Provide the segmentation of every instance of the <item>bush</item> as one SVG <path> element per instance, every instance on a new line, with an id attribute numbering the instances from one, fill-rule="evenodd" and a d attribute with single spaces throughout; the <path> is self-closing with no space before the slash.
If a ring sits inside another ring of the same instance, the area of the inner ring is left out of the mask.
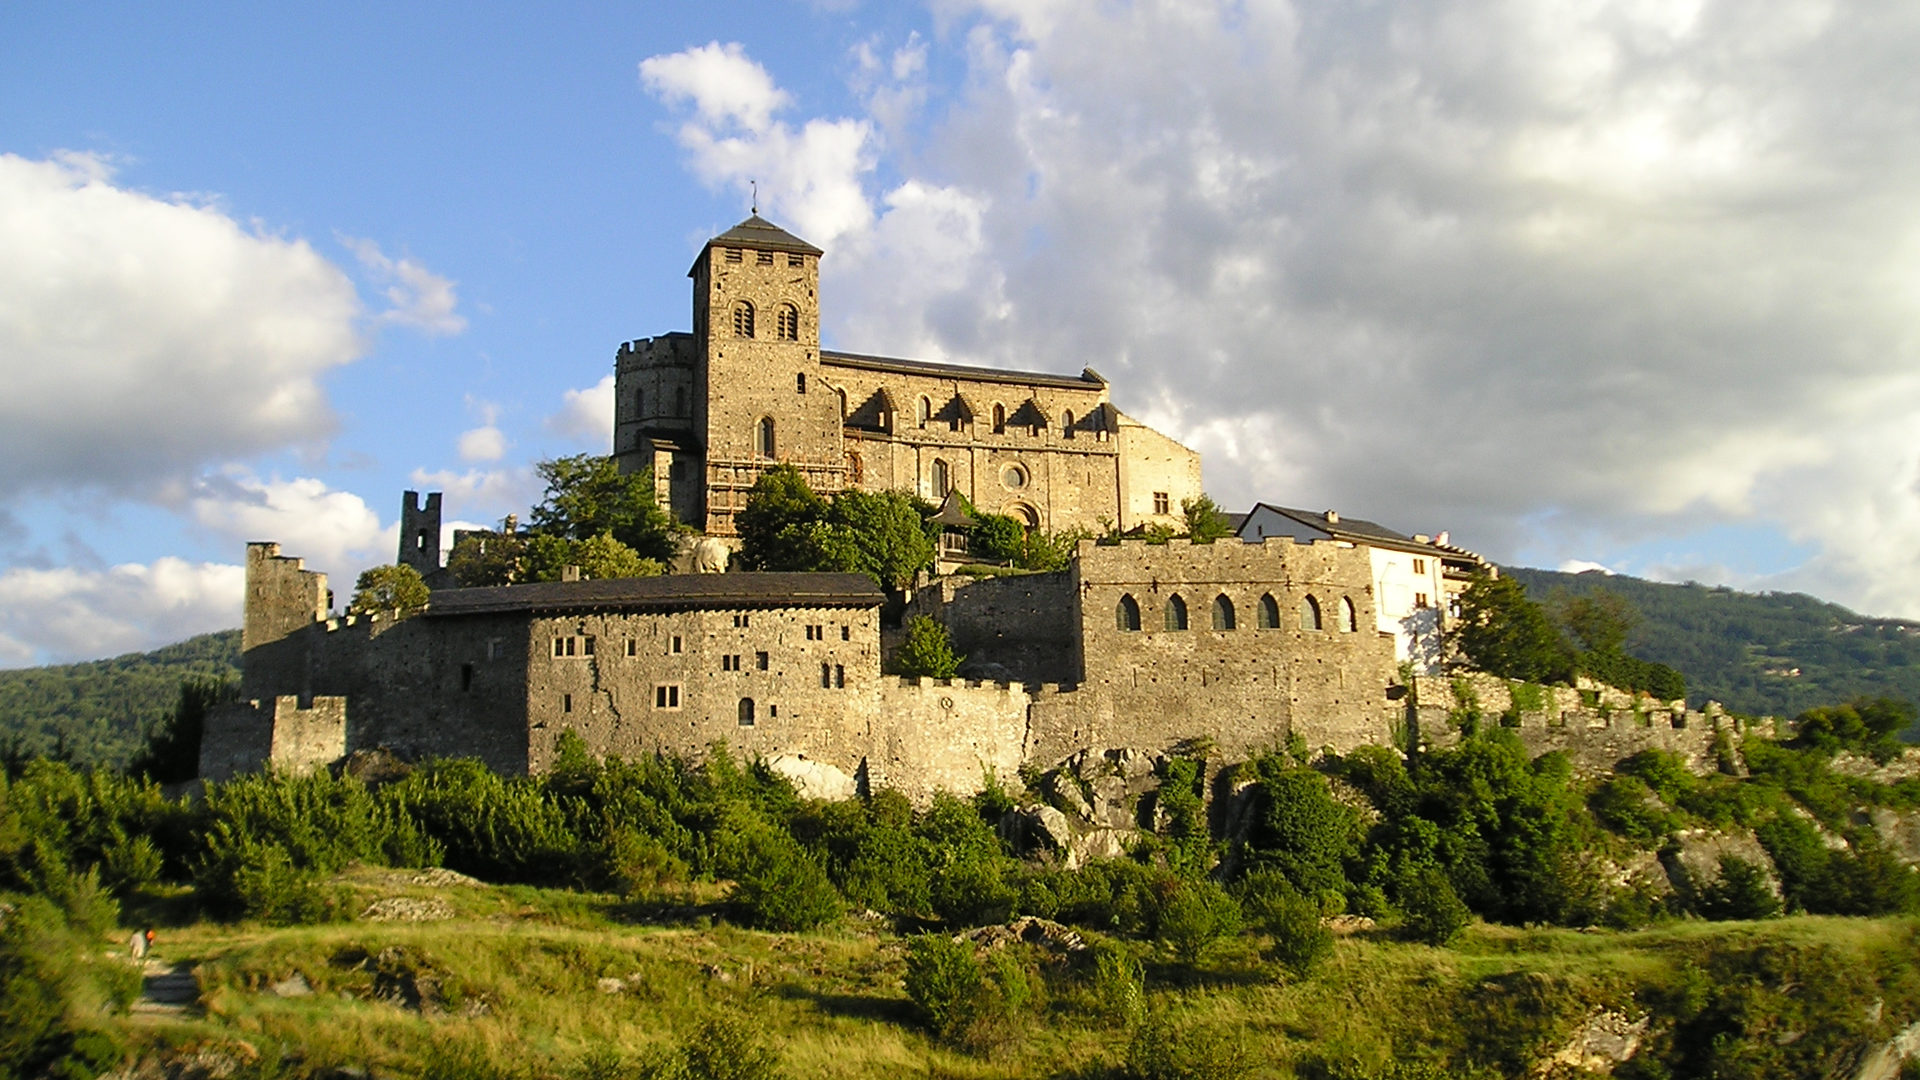
<path id="1" fill-rule="evenodd" d="M 1267 954 L 1270 959 L 1281 964 L 1298 977 L 1303 977 L 1333 952 L 1333 933 L 1324 925 L 1318 905 L 1294 889 L 1283 874 L 1273 871 L 1261 871 L 1248 876 L 1241 884 L 1242 905 L 1251 924 L 1269 936 L 1271 942 Z"/>
<path id="2" fill-rule="evenodd" d="M 778 1054 L 764 1043 L 749 1022 L 743 1017 L 728 1013 L 716 1013 L 704 1021 L 680 1048 L 679 1055 L 683 1068 L 678 1076 L 687 1080 L 775 1080 L 783 1075 Z"/>
<path id="3" fill-rule="evenodd" d="M 64 910 L 44 896 L 14 899 L 10 910 L 0 911 L 0 1077 L 95 1076 L 109 1069 L 119 1057 L 119 1048 L 110 1034 L 87 1024 L 84 1018 L 126 1008 L 140 993 L 139 971 L 115 958 L 101 959 L 97 943 L 103 923 L 110 925 L 117 907 L 98 890 L 83 883 L 72 891 L 81 908 Z"/>
<path id="4" fill-rule="evenodd" d="M 906 965 L 905 988 L 930 1032 L 944 1040 L 953 1041 L 978 1017 L 985 988 L 985 980 L 972 945 L 936 933 L 916 937 L 909 945 Z"/>
<path id="5" fill-rule="evenodd" d="M 1093 943 L 1092 992 L 1100 1013 L 1110 1023 L 1127 1028 L 1139 1023 L 1145 1014 L 1144 968 L 1139 959 L 1124 947 L 1110 940 L 1100 940 Z"/>
<path id="6" fill-rule="evenodd" d="M 1428 867 L 1411 874 L 1399 889 L 1400 905 L 1404 914 L 1403 928 L 1411 939 L 1435 946 L 1448 945 L 1471 921 L 1471 912 L 1457 895 L 1446 875 L 1437 869 Z"/>
<path id="7" fill-rule="evenodd" d="M 944 626 L 929 616 L 913 616 L 907 623 L 905 640 L 893 661 L 898 674 L 911 678 L 951 679 L 955 676 L 964 657 L 955 655 L 948 632 Z"/>
<path id="8" fill-rule="evenodd" d="M 1156 935 L 1159 941 L 1183 963 L 1194 965 L 1215 942 L 1239 933 L 1242 923 L 1240 907 L 1233 897 L 1212 880 L 1178 881 L 1160 898 L 1156 913 Z"/>
<path id="9" fill-rule="evenodd" d="M 746 843 L 747 849 L 728 900 L 745 924 L 757 928 L 790 931 L 810 930 L 840 917 L 841 899 L 819 862 L 802 849 L 787 833 L 769 828 L 751 833 Z"/>
<path id="10" fill-rule="evenodd" d="M 1774 893 L 1765 871 L 1754 862 L 1731 855 L 1722 855 L 1719 861 L 1719 877 L 1701 892 L 1699 903 L 1700 914 L 1711 920 L 1737 920 L 1770 918 L 1780 913 L 1781 903 Z"/>
<path id="11" fill-rule="evenodd" d="M 1131 1080 L 1237 1080 L 1248 1073 L 1251 1062 L 1244 1048 L 1237 1039 L 1216 1026 L 1195 1024 L 1177 1027 L 1164 1014 L 1150 1017 L 1138 1027 L 1128 1049 L 1124 1073 Z"/>

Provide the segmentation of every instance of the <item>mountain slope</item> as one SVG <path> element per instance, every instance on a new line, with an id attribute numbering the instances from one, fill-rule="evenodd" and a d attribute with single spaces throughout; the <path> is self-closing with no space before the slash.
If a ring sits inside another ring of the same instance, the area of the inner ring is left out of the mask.
<path id="1" fill-rule="evenodd" d="M 122 765 L 142 746 L 147 727 L 173 710 L 181 680 L 190 675 L 238 676 L 240 633 L 239 629 L 198 636 L 148 653 L 132 653 L 105 660 L 27 669 L 0 670 L 0 747 L 28 755 L 51 753 L 60 748 L 77 763 Z"/>
<path id="2" fill-rule="evenodd" d="M 1920 622 L 1865 617 L 1838 605 L 1798 593 L 1748 593 L 1697 584 L 1667 584 L 1591 571 L 1579 575 L 1505 566 L 1501 571 L 1525 584 L 1532 599 L 1548 603 L 1557 591 L 1577 595 L 1605 588 L 1631 603 L 1641 618 L 1626 647 L 1631 654 L 1675 667 L 1686 675 L 1690 701 L 1697 705 L 1711 698 L 1739 713 L 1791 716 L 1811 707 L 1866 696 L 1888 696 L 1920 703 Z"/>

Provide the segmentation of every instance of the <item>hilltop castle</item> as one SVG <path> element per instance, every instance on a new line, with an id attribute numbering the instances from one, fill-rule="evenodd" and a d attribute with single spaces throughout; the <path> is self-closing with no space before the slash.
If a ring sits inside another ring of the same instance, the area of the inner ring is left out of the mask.
<path id="1" fill-rule="evenodd" d="M 507 773 L 546 769 L 564 732 L 576 732 L 596 753 L 701 752 L 716 740 L 806 774 L 818 793 L 889 785 L 921 800 L 937 789 L 974 790 L 987 770 L 1005 778 L 1092 747 L 1163 747 L 1198 737 L 1232 760 L 1296 737 L 1338 749 L 1388 740 L 1450 689 L 1416 677 L 1432 667 L 1449 599 L 1482 560 L 1440 537 L 1403 536 L 1371 523 L 1259 504 L 1237 522 L 1238 536 L 1211 544 L 1085 541 L 1061 573 L 927 581 L 906 608 L 947 625 L 974 678 L 939 682 L 883 676 L 883 594 L 862 575 L 710 573 L 437 590 L 415 618 L 333 616 L 325 578 L 267 542 L 248 545 L 242 703 L 208 718 L 200 771 L 211 779 L 262 766 L 308 769 L 375 746 L 407 756 L 472 755 Z M 818 348 L 818 249 L 754 216 L 706 244 L 693 267 L 694 330 L 622 343 L 616 357 L 615 456 L 628 472 L 651 467 L 660 500 L 712 538 L 727 538 L 752 482 L 773 463 L 792 463 L 819 491 L 906 488 L 935 499 L 952 492 L 1045 529 L 1176 523 L 1181 501 L 1201 494 L 1199 456 L 1119 412 L 1093 370 L 1067 377 L 827 352 Z M 400 562 L 439 571 L 440 497 L 405 494 Z"/>

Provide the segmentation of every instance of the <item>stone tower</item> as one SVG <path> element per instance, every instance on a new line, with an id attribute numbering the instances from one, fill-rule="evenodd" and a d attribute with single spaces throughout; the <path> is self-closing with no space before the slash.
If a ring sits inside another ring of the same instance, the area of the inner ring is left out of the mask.
<path id="1" fill-rule="evenodd" d="M 442 492 L 428 492 L 423 508 L 417 491 L 404 491 L 400 517 L 398 563 L 414 568 L 425 579 L 431 579 L 440 569 Z"/>

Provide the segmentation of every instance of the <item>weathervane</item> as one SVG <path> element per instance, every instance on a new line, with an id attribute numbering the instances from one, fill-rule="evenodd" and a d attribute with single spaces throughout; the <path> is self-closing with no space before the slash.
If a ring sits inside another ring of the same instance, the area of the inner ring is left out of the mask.
<path id="1" fill-rule="evenodd" d="M 751 205 L 750 213 L 757 216 L 757 181 L 750 179 L 749 181 L 752 194 L 750 207 Z"/>

